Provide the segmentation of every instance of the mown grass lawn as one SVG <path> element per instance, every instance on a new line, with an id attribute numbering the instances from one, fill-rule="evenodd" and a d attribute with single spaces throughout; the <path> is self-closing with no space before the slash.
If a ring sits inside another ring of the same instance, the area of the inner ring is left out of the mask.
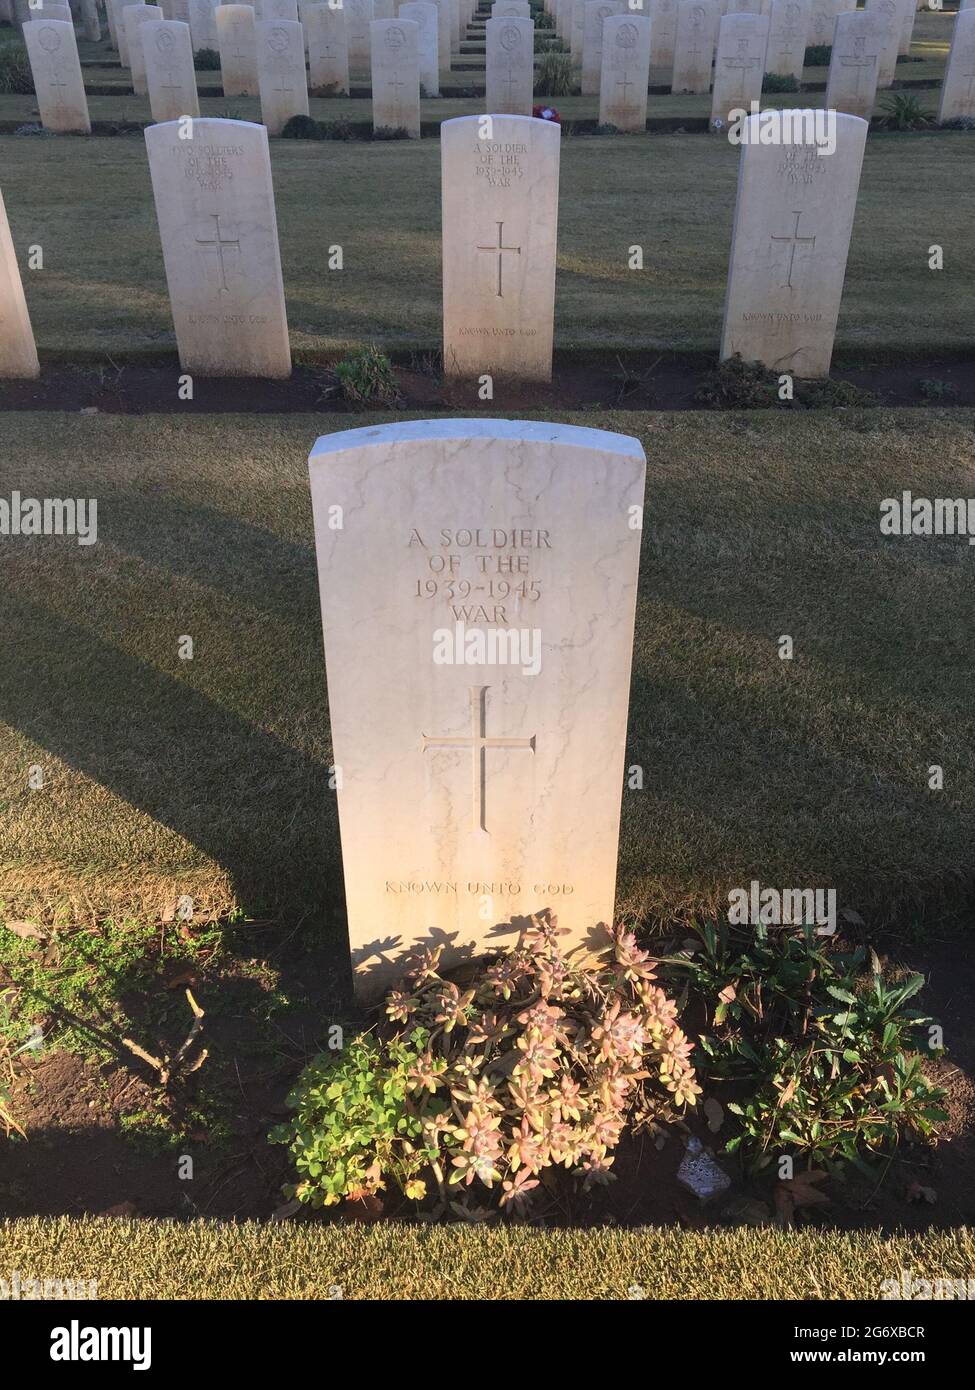
<path id="1" fill-rule="evenodd" d="M 739 155 L 727 142 L 707 134 L 566 138 L 562 152 L 555 347 L 717 352 L 726 284 Z M 298 355 L 329 354 L 350 344 L 377 341 L 390 347 L 440 349 L 440 142 L 314 143 L 275 140 L 271 154 L 291 341 Z M 62 356 L 121 362 L 134 354 L 174 354 L 174 338 L 143 137 L 0 138 L 3 191 L 42 361 Z M 975 214 L 975 135 L 971 132 L 872 133 L 868 141 L 837 338 L 838 357 L 943 355 L 971 349 L 975 272 L 970 246 Z M 27 269 L 27 249 L 43 247 L 43 270 Z M 329 247 L 342 246 L 344 269 L 329 271 Z M 630 247 L 643 246 L 644 270 L 629 270 Z M 929 247 L 944 249 L 944 270 L 929 269 Z"/>
<path id="2" fill-rule="evenodd" d="M 879 535 L 879 501 L 906 488 L 926 497 L 971 495 L 975 446 L 972 411 L 958 410 L 585 415 L 585 424 L 639 434 L 648 452 L 648 523 L 644 537 L 627 762 L 644 768 L 644 790 L 624 791 L 618 900 L 621 911 L 649 919 L 716 910 L 732 885 L 826 885 L 875 922 L 908 926 L 970 894 L 975 809 L 972 549 L 962 540 L 892 540 Z M 0 900 L 13 915 L 156 916 L 181 893 L 195 897 L 199 912 L 239 909 L 340 926 L 342 895 L 317 593 L 305 458 L 315 437 L 373 417 L 285 416 L 95 417 L 7 414 L 3 494 L 97 496 L 100 543 L 85 549 L 69 538 L 0 541 L 4 657 L 0 670 Z M 928 790 L 928 768 L 944 766 L 944 791 Z M 178 659 L 180 636 L 194 637 L 194 659 Z M 780 635 L 794 638 L 794 660 L 779 659 Z M 44 769 L 44 788 L 28 790 L 30 765 Z"/>
<path id="3" fill-rule="evenodd" d="M 975 1239 L 967 1229 L 913 1236 L 755 1230 L 597 1229 L 566 1231 L 510 1227 L 320 1226 L 61 1219 L 0 1221 L 0 1269 L 35 1278 L 96 1280 L 98 1299 L 159 1299 L 526 1300 L 748 1299 L 759 1300 L 879 1299 L 884 1281 L 899 1280 L 904 1269 L 919 1279 L 971 1280 L 975 1266 Z"/>

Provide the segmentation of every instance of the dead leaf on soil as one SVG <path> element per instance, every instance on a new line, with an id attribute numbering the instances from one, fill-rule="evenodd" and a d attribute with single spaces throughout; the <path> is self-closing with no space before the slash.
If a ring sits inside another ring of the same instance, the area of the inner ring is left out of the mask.
<path id="1" fill-rule="evenodd" d="M 27 921 L 7 920 L 4 924 L 8 930 L 23 940 L 34 939 L 46 942 L 49 934 L 37 924 Z"/>

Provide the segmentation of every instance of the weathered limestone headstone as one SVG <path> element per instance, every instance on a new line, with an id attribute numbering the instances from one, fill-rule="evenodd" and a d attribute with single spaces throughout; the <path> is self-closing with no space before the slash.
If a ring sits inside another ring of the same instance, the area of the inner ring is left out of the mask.
<path id="1" fill-rule="evenodd" d="M 255 14 L 253 7 L 241 4 L 226 4 L 216 10 L 216 21 L 221 67 L 221 77 L 224 97 L 258 95 L 259 87 L 257 68 Z"/>
<path id="2" fill-rule="evenodd" d="M 261 124 L 203 117 L 194 123 L 192 140 L 180 139 L 181 122 L 148 126 L 145 135 L 180 363 L 184 371 L 207 376 L 288 377 L 291 366 L 267 133 Z"/>
<path id="3" fill-rule="evenodd" d="M 30 379 L 39 376 L 39 366 L 34 337 L 27 309 L 22 282 L 3 198 L 0 192 L 0 378 Z"/>
<path id="4" fill-rule="evenodd" d="M 142 42 L 151 112 L 154 122 L 176 121 L 182 116 L 199 117 L 199 109 L 190 30 L 187 24 L 175 20 L 147 23 L 143 28 Z"/>
<path id="5" fill-rule="evenodd" d="M 114 16 L 116 44 L 120 60 L 123 66 L 127 68 L 131 67 L 124 15 L 125 9 L 131 7 L 133 3 L 140 5 L 144 3 L 144 0 L 108 0 Z"/>
<path id="6" fill-rule="evenodd" d="M 839 0 L 811 0 L 807 32 L 807 46 L 831 46 L 835 20 L 840 10 Z"/>
<path id="7" fill-rule="evenodd" d="M 420 138 L 420 103 L 419 92 L 418 25 L 410 21 L 384 19 L 373 21 L 370 26 L 373 126 L 374 131 L 405 130 L 410 138 Z"/>
<path id="8" fill-rule="evenodd" d="M 298 21 L 257 21 L 255 25 L 259 89 L 261 103 L 262 119 L 270 135 L 278 135 L 291 117 L 309 113 L 302 27 Z"/>
<path id="9" fill-rule="evenodd" d="M 585 6 L 588 0 L 571 0 L 569 28 L 570 58 L 573 68 L 580 72 L 583 64 L 585 25 Z"/>
<path id="10" fill-rule="evenodd" d="M 806 36 L 809 18 L 809 0 L 771 0 L 768 46 L 764 70 L 771 74 L 794 77 L 797 82 L 801 81 L 803 71 Z M 883 0 L 892 5 L 896 0 Z"/>
<path id="11" fill-rule="evenodd" d="M 711 129 L 724 129 L 732 110 L 749 111 L 751 102 L 760 101 L 768 39 L 769 21 L 765 15 L 738 12 L 728 14 L 720 19 L 711 112 Z"/>
<path id="12" fill-rule="evenodd" d="M 678 11 L 678 0 L 643 0 L 643 8 L 639 12 L 650 17 L 652 27 L 651 66 L 672 70 L 674 64 Z"/>
<path id="13" fill-rule="evenodd" d="M 439 18 L 437 7 L 428 0 L 408 0 L 399 7 L 399 18 L 417 24 L 418 28 L 417 43 L 418 52 L 419 82 L 428 98 L 439 96 L 439 36 L 438 32 Z"/>
<path id="14" fill-rule="evenodd" d="M 646 463 L 639 441 L 623 435 L 556 424 L 488 419 L 413 421 L 337 433 L 318 439 L 309 460 L 334 762 L 341 770 L 338 804 L 352 961 L 358 997 L 373 1000 L 402 973 L 406 956 L 443 942 L 447 968 L 515 938 L 518 921 L 547 908 L 557 913 L 566 948 L 603 946 L 613 914 Z"/>
<path id="15" fill-rule="evenodd" d="M 910 55 L 913 36 L 913 30 L 916 17 L 916 10 L 913 0 L 900 0 L 901 10 L 901 25 L 898 51 L 900 55 Z"/>
<path id="16" fill-rule="evenodd" d="M 305 8 L 305 30 L 309 59 L 309 85 L 312 92 L 324 92 L 330 95 L 347 95 L 349 91 L 349 66 L 346 12 L 345 7 L 332 9 L 328 4 L 314 4 Z"/>
<path id="17" fill-rule="evenodd" d="M 219 51 L 219 40 L 216 19 L 216 5 L 214 0 L 189 0 L 189 21 L 194 53 L 206 50 Z"/>
<path id="18" fill-rule="evenodd" d="M 705 94 L 710 91 L 712 66 L 717 33 L 718 16 L 716 0 L 679 0 L 672 90 L 674 94 L 684 93 Z"/>
<path id="19" fill-rule="evenodd" d="M 82 0 L 81 7 L 83 37 L 89 42 L 101 42 L 101 26 L 97 8 L 96 0 Z"/>
<path id="20" fill-rule="evenodd" d="M 123 12 L 130 67 L 134 92 L 138 95 L 147 95 L 146 64 L 141 29 L 144 24 L 163 20 L 162 10 L 156 5 L 128 6 Z"/>
<path id="21" fill-rule="evenodd" d="M 646 124 L 652 21 L 628 10 L 620 15 L 608 17 L 603 24 L 603 51 L 600 86 L 599 125 L 611 125 L 622 131 L 644 131 Z"/>
<path id="22" fill-rule="evenodd" d="M 812 378 L 828 375 L 842 291 L 868 123 L 858 117 L 839 112 L 836 117 L 836 150 L 820 156 L 815 145 L 795 141 L 772 145 L 759 143 L 759 116 L 749 116 L 742 145 L 737 200 L 721 348 L 722 359 L 739 353 L 746 362 L 758 361 L 777 372 Z"/>
<path id="23" fill-rule="evenodd" d="M 585 0 L 581 91 L 583 95 L 598 95 L 600 87 L 603 45 L 603 24 L 606 19 L 622 14 L 625 8 L 623 0 Z"/>
<path id="24" fill-rule="evenodd" d="M 532 111 L 534 74 L 534 25 L 532 20 L 523 18 L 491 18 L 486 23 L 486 109 L 489 113 L 531 116 Z"/>
<path id="25" fill-rule="evenodd" d="M 531 7 L 527 0 L 494 0 L 491 10 L 491 18 L 531 18 Z"/>
<path id="26" fill-rule="evenodd" d="M 557 232 L 560 130 L 556 123 L 520 116 L 493 116 L 487 133 L 479 117 L 461 117 L 441 124 L 444 369 L 448 377 L 471 380 L 488 375 L 494 380 L 550 381 L 551 377 Z"/>
<path id="27" fill-rule="evenodd" d="M 438 13 L 438 67 L 439 73 L 446 75 L 450 73 L 451 41 L 451 13 L 452 7 L 451 0 L 434 0 Z"/>
<path id="28" fill-rule="evenodd" d="M 370 27 L 374 17 L 373 0 L 344 0 L 347 22 L 348 49 L 350 72 L 360 76 L 371 72 L 371 50 Z"/>
<path id="29" fill-rule="evenodd" d="M 955 19 L 950 51 L 945 71 L 938 116 L 938 123 L 975 117 L 975 7 L 959 11 Z"/>
<path id="30" fill-rule="evenodd" d="M 42 19 L 59 22 L 64 22 L 74 25 L 69 5 L 55 2 L 55 0 L 46 0 L 46 3 L 36 6 L 27 5 L 24 22 L 38 21 Z"/>
<path id="31" fill-rule="evenodd" d="M 859 116 L 868 121 L 872 116 L 876 94 L 880 52 L 885 34 L 885 27 L 867 10 L 840 14 L 836 19 L 825 103 L 827 108 Z"/>
<path id="32" fill-rule="evenodd" d="M 866 0 L 865 12 L 873 17 L 881 27 L 881 43 L 878 64 L 877 88 L 888 88 L 892 86 L 895 77 L 899 43 L 900 27 L 900 8 L 897 0 Z"/>
<path id="33" fill-rule="evenodd" d="M 64 21 L 38 20 L 25 23 L 22 30 L 33 78 L 42 124 L 49 131 L 60 133 L 90 133 L 91 127 L 73 25 Z"/>
<path id="34" fill-rule="evenodd" d="M 295 23 L 299 22 L 298 0 L 257 0 L 256 19 L 264 22 L 281 21 Z"/>

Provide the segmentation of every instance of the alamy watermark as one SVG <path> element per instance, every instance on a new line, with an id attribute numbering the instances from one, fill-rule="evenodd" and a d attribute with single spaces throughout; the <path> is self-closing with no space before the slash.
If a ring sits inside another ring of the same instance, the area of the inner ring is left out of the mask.
<path id="1" fill-rule="evenodd" d="M 749 110 L 735 108 L 728 112 L 728 141 L 736 145 L 757 145 L 804 146 L 815 150 L 816 156 L 823 157 L 835 153 L 837 142 L 836 110 L 832 109 L 804 109 L 762 110 L 758 102 L 752 100 Z"/>
<path id="2" fill-rule="evenodd" d="M 893 1278 L 882 1281 L 880 1288 L 880 1298 L 886 1300 L 899 1300 L 903 1299 L 925 1301 L 975 1300 L 975 1278 L 953 1278 L 941 1277 L 931 1279 L 914 1277 L 912 1271 L 901 1269 L 899 1278 Z"/>
<path id="3" fill-rule="evenodd" d="M 762 887 L 759 881 L 753 879 L 748 888 L 733 888 L 729 893 L 728 921 L 732 924 L 768 927 L 792 926 L 813 927 L 816 935 L 835 935 L 837 918 L 836 890 L 816 888 L 786 888 Z"/>
<path id="4" fill-rule="evenodd" d="M 520 666 L 522 676 L 536 676 L 541 672 L 542 652 L 540 629 L 468 626 L 460 620 L 451 628 L 438 628 L 433 631 L 433 663 L 439 665 L 493 666 Z"/>
<path id="5" fill-rule="evenodd" d="M 98 1295 L 98 1281 L 94 1279 L 81 1279 L 57 1277 L 24 1275 L 18 1270 L 14 1270 L 7 1276 L 0 1276 L 0 1301 L 44 1301 L 49 1300 L 61 1301 L 97 1299 Z"/>
<path id="6" fill-rule="evenodd" d="M 916 497 L 906 489 L 899 497 L 884 498 L 880 504 L 880 530 L 883 535 L 910 536 L 966 536 L 970 545 L 975 545 L 975 498 L 934 498 Z"/>
<path id="7" fill-rule="evenodd" d="M 97 498 L 40 498 L 25 497 L 18 491 L 13 491 L 8 498 L 0 497 L 0 537 L 75 535 L 78 545 L 89 546 L 97 542 Z"/>

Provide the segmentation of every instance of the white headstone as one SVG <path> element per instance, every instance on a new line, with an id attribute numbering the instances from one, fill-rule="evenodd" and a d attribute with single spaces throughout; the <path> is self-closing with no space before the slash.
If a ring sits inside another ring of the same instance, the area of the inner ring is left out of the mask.
<path id="1" fill-rule="evenodd" d="M 269 135 L 279 135 L 291 116 L 309 114 L 303 35 L 300 23 L 295 21 L 257 21 L 255 26 L 258 74 L 262 119 Z"/>
<path id="2" fill-rule="evenodd" d="M 955 20 L 950 51 L 944 77 L 938 116 L 939 123 L 968 118 L 975 118 L 975 7 L 958 12 Z"/>
<path id="3" fill-rule="evenodd" d="M 644 131 L 646 126 L 652 21 L 633 12 L 628 11 L 604 20 L 599 112 L 600 125 L 615 127 L 622 131 Z"/>
<path id="4" fill-rule="evenodd" d="M 441 126 L 444 367 L 447 377 L 471 380 L 488 375 L 494 380 L 547 381 L 551 379 L 557 234 L 560 131 L 558 124 L 525 116 L 493 116 L 490 134 L 484 134 L 480 117 L 472 116 L 445 121 Z"/>
<path id="5" fill-rule="evenodd" d="M 603 43 L 603 20 L 624 13 L 624 0 L 585 0 L 581 91 L 583 95 L 598 95 L 600 89 Z"/>
<path id="6" fill-rule="evenodd" d="M 651 66 L 672 69 L 674 61 L 678 12 L 678 0 L 644 0 L 642 12 L 651 19 L 652 31 L 652 39 Z"/>
<path id="7" fill-rule="evenodd" d="M 189 0 L 189 21 L 194 53 L 206 50 L 219 52 L 219 41 L 216 20 L 216 7 L 215 0 Z"/>
<path id="8" fill-rule="evenodd" d="M 267 22 L 276 21 L 299 22 L 298 0 L 257 0 L 256 19 Z"/>
<path id="9" fill-rule="evenodd" d="M 765 65 L 766 72 L 780 76 L 792 76 L 798 83 L 802 79 L 809 13 L 809 0 L 771 0 L 768 47 Z M 892 5 L 896 0 L 883 0 Z"/>
<path id="10" fill-rule="evenodd" d="M 81 0 L 81 12 L 84 39 L 89 42 L 101 42 L 101 27 L 97 8 L 96 0 Z"/>
<path id="11" fill-rule="evenodd" d="M 255 13 L 252 6 L 240 4 L 228 4 L 219 6 L 216 13 L 216 22 L 221 68 L 222 89 L 225 97 L 240 96 L 256 96 L 259 91 L 257 67 Z"/>
<path id="12" fill-rule="evenodd" d="M 728 14 L 720 19 L 712 99 L 711 128 L 724 129 L 732 111 L 749 111 L 751 102 L 760 102 L 768 40 L 769 19 L 764 15 L 738 12 Z"/>
<path id="13" fill-rule="evenodd" d="M 338 801 L 349 934 L 358 996 L 373 999 L 398 977 L 408 954 L 442 942 L 448 967 L 513 938 L 517 922 L 547 908 L 557 913 L 567 946 L 603 946 L 613 917 L 637 585 L 646 461 L 639 441 L 621 434 L 539 422 L 450 419 L 399 423 L 328 435 L 316 441 L 309 460 L 334 760 L 343 769 Z"/>
<path id="14" fill-rule="evenodd" d="M 349 91 L 349 66 L 346 11 L 344 7 L 332 9 L 328 4 L 312 4 L 307 7 L 305 29 L 309 59 L 309 87 L 314 92 L 324 92 L 330 95 L 347 95 Z"/>
<path id="15" fill-rule="evenodd" d="M 486 109 L 489 113 L 531 116 L 533 99 L 534 65 L 534 25 L 532 20 L 523 18 L 491 18 L 486 23 Z"/>
<path id="16" fill-rule="evenodd" d="M 531 18 L 531 7 L 527 0 L 495 0 L 490 9 L 490 18 Z"/>
<path id="17" fill-rule="evenodd" d="M 446 75 L 450 70 L 451 42 L 451 0 L 434 0 L 438 13 L 438 71 Z"/>
<path id="18" fill-rule="evenodd" d="M 916 8 L 913 0 L 900 0 L 901 10 L 901 25 L 898 51 L 900 55 L 909 55 L 911 51 L 914 25 L 916 17 Z"/>
<path id="19" fill-rule="evenodd" d="M 897 0 L 866 0 L 865 11 L 873 17 L 881 27 L 881 43 L 878 64 L 877 88 L 888 88 L 892 86 L 895 76 L 900 34 L 900 7 Z"/>
<path id="20" fill-rule="evenodd" d="M 418 51 L 419 27 L 411 21 L 375 20 L 370 26 L 373 124 L 374 131 L 392 131 L 405 130 L 410 138 L 420 138 L 419 60 Z"/>
<path id="21" fill-rule="evenodd" d="M 176 21 L 162 21 L 145 24 L 141 35 L 151 112 L 154 122 L 176 121 L 182 116 L 199 117 L 199 109 L 189 25 Z"/>
<path id="22" fill-rule="evenodd" d="M 127 7 L 123 14 L 130 67 L 134 92 L 138 95 L 147 95 L 146 66 L 141 30 L 143 24 L 163 20 L 162 10 L 156 5 L 143 5 L 134 7 Z"/>
<path id="23" fill-rule="evenodd" d="M 25 23 L 22 30 L 33 78 L 42 124 L 49 131 L 63 133 L 72 132 L 89 134 L 91 129 L 86 97 L 73 26 L 63 21 L 39 20 Z"/>
<path id="24" fill-rule="evenodd" d="M 573 68 L 581 71 L 583 60 L 585 25 L 585 10 L 586 0 L 570 0 L 569 38 L 570 58 Z"/>
<path id="25" fill-rule="evenodd" d="M 774 371 L 808 378 L 828 375 L 842 291 L 868 123 L 857 117 L 840 112 L 836 117 L 836 151 L 820 155 L 817 146 L 797 139 L 773 145 L 759 142 L 759 116 L 749 116 L 742 145 L 737 200 L 721 348 L 722 359 L 738 354 L 747 362 L 758 361 Z M 799 122 L 812 113 L 789 112 Z"/>
<path id="26" fill-rule="evenodd" d="M 172 311 L 182 369 L 203 376 L 288 377 L 291 365 L 267 134 L 263 125 L 205 117 L 194 124 L 192 140 L 180 138 L 181 122 L 148 126 L 145 136 Z"/>
<path id="27" fill-rule="evenodd" d="M 884 25 L 866 10 L 840 14 L 836 20 L 825 104 L 827 108 L 859 116 L 868 121 L 872 116 L 876 93 L 880 53 L 886 31 Z"/>
<path id="28" fill-rule="evenodd" d="M 347 31 L 350 72 L 360 76 L 371 72 L 371 56 L 370 27 L 374 17 L 373 0 L 344 0 L 347 22 Z"/>
<path id="29" fill-rule="evenodd" d="M 124 20 L 124 10 L 135 4 L 142 5 L 145 0 L 108 0 L 114 16 L 116 43 L 121 63 L 126 68 L 130 67 L 130 62 L 126 31 Z"/>
<path id="30" fill-rule="evenodd" d="M 34 337 L 29 318 L 18 263 L 3 199 L 0 193 L 0 379 L 28 379 L 39 377 L 39 366 Z"/>
<path id="31" fill-rule="evenodd" d="M 429 0 L 408 0 L 399 7 L 399 19 L 416 23 L 418 27 L 417 43 L 418 49 L 419 81 L 427 97 L 439 97 L 439 13 L 436 5 Z"/>
<path id="32" fill-rule="evenodd" d="M 673 93 L 707 94 L 710 90 L 712 65 L 717 35 L 718 15 L 716 0 L 679 0 L 672 89 Z"/>

